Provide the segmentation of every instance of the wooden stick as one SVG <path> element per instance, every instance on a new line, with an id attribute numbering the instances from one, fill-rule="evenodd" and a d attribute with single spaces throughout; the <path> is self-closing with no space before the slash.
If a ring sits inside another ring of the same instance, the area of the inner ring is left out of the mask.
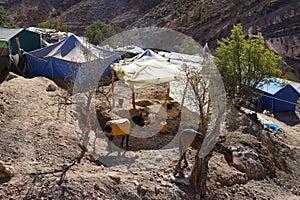
<path id="1" fill-rule="evenodd" d="M 21 52 L 21 47 L 20 42 L 18 37 L 16 37 L 16 40 L 15 38 L 18 48 L 18 53 L 20 56 Z"/>
<path id="2" fill-rule="evenodd" d="M 165 103 L 167 104 L 171 102 L 168 101 L 170 100 L 169 96 L 170 98 L 170 82 L 168 82 L 168 86 L 167 91 Z"/>
<path id="3" fill-rule="evenodd" d="M 115 107 L 115 103 L 114 90 L 114 71 L 111 67 L 111 72 L 112 76 L 111 74 L 112 78 L 112 100 L 113 104 L 112 102 L 113 109 Z"/>
<path id="4" fill-rule="evenodd" d="M 134 85 L 132 88 L 132 101 L 133 109 L 136 110 L 135 99 Z"/>

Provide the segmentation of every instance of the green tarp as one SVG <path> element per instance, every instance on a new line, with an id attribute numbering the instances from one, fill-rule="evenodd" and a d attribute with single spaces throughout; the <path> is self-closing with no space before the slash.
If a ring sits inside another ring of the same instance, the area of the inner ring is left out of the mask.
<path id="1" fill-rule="evenodd" d="M 3 48 L 9 48 L 9 45 L 7 41 L 0 41 L 0 46 L 1 50 Z"/>

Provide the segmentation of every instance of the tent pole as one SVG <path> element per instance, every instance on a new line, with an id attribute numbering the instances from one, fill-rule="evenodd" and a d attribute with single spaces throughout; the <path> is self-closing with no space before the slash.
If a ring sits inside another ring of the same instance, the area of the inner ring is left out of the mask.
<path id="1" fill-rule="evenodd" d="M 20 42 L 18 37 L 15 38 L 17 44 L 18 50 L 18 54 L 21 55 L 21 47 Z"/>
<path id="2" fill-rule="evenodd" d="M 170 93 L 170 80 L 168 83 L 167 93 L 166 96 L 165 103 L 167 106 L 170 102 L 170 97 L 169 99 Z"/>
<path id="3" fill-rule="evenodd" d="M 52 62 L 51 55 L 50 57 L 50 62 L 51 68 L 52 78 L 54 78 L 54 72 Z"/>
<path id="4" fill-rule="evenodd" d="M 132 101 L 133 109 L 136 110 L 135 99 L 134 85 L 132 88 Z"/>
<path id="5" fill-rule="evenodd" d="M 112 76 L 111 74 L 112 80 L 112 101 L 113 109 L 115 107 L 115 103 L 114 90 L 114 71 L 111 67 L 111 72 Z"/>
<path id="6" fill-rule="evenodd" d="M 169 101 L 170 91 L 170 81 L 168 83 L 167 94 L 167 98 Z"/>

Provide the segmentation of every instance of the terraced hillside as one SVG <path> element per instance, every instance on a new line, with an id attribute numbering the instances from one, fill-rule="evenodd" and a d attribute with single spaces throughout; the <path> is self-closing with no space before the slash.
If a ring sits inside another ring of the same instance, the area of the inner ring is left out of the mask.
<path id="1" fill-rule="evenodd" d="M 78 34 L 82 34 L 86 26 L 96 20 L 101 20 L 111 24 L 119 31 L 133 27 L 158 26 L 171 28 L 179 31 L 191 36 L 202 44 L 208 43 L 210 47 L 214 49 L 217 43 L 217 39 L 228 36 L 233 24 L 242 23 L 246 31 L 250 34 L 256 34 L 260 30 L 268 42 L 269 47 L 273 49 L 289 64 L 295 68 L 289 70 L 295 72 L 300 79 L 300 9 L 299 11 L 300 4 L 299 0 L 222 0 L 155 0 L 150 1 L 128 0 L 109 1 L 107 0 L 52 0 L 42 1 L 24 0 L 20 1 L 16 0 L 1 0 L 0 3 L 10 14 L 13 18 L 16 24 L 20 26 L 32 26 L 50 19 L 51 13 L 55 10 L 59 10 L 61 14 L 55 18 L 71 26 L 74 32 Z"/>

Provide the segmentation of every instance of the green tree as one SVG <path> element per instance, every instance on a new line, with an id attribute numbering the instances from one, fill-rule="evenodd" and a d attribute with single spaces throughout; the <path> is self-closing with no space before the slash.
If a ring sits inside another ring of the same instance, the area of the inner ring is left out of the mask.
<path id="1" fill-rule="evenodd" d="M 64 24 L 63 23 L 56 20 L 49 20 L 51 21 L 43 22 L 39 23 L 38 26 L 38 27 L 43 28 L 47 28 L 54 29 L 65 32 L 69 32 L 70 31 L 70 27 L 68 25 Z"/>
<path id="2" fill-rule="evenodd" d="M 112 26 L 101 21 L 95 21 L 95 22 L 85 28 L 84 36 L 87 37 L 90 43 L 97 45 L 101 42 L 115 34 L 117 34 L 116 33 Z"/>
<path id="3" fill-rule="evenodd" d="M 281 59 L 275 55 L 272 51 L 266 48 L 264 40 L 261 33 L 259 33 L 257 38 L 251 37 L 253 36 L 246 37 L 242 30 L 242 25 L 238 24 L 233 27 L 230 37 L 224 38 L 220 41 L 218 41 L 219 46 L 216 51 L 216 55 L 215 62 L 222 76 L 227 94 L 232 98 L 235 96 L 242 98 L 247 97 L 252 93 L 257 85 L 266 81 L 266 77 L 277 77 L 282 73 L 277 67 L 278 61 Z"/>
<path id="4" fill-rule="evenodd" d="M 4 8 L 1 6 L 0 7 L 0 26 L 8 26 L 10 25 L 12 20 L 8 15 Z"/>
<path id="5" fill-rule="evenodd" d="M 51 12 L 50 15 L 51 18 L 54 18 L 62 14 L 61 13 L 59 10 L 55 10 Z"/>

